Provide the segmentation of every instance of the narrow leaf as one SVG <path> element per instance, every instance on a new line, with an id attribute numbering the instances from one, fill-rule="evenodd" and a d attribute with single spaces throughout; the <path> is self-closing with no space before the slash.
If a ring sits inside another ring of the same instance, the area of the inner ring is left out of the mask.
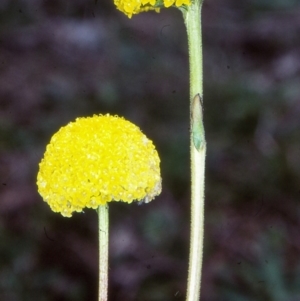
<path id="1" fill-rule="evenodd" d="M 191 106 L 191 125 L 192 137 L 194 146 L 198 151 L 204 147 L 205 141 L 204 131 L 203 122 L 202 117 L 203 119 L 203 111 L 202 102 L 201 98 L 199 94 L 196 94 L 196 95 L 193 99 Z"/>

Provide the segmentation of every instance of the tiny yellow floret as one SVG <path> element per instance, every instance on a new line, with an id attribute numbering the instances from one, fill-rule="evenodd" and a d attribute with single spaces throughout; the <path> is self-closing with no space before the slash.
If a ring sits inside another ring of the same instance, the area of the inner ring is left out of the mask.
<path id="1" fill-rule="evenodd" d="M 60 212 L 63 216 L 70 217 L 74 211 L 81 212 L 85 207 L 94 209 L 111 201 L 121 201 L 130 203 L 135 200 L 149 202 L 161 192 L 160 160 L 157 152 L 152 142 L 142 133 L 138 127 L 123 118 L 106 114 L 83 118 L 79 118 L 63 127 L 53 136 L 39 165 L 37 180 L 38 191 L 54 212 Z"/>
<path id="2" fill-rule="evenodd" d="M 125 14 L 131 19 L 132 15 L 147 11 L 152 10 L 159 12 L 161 7 L 170 7 L 172 6 L 181 7 L 185 5 L 188 6 L 191 4 L 191 0 L 165 0 L 161 1 L 157 0 L 114 0 L 114 2 L 118 10 L 122 11 Z"/>

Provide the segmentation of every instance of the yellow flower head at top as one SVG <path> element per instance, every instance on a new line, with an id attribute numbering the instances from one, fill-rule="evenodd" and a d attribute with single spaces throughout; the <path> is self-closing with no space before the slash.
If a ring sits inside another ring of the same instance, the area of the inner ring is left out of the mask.
<path id="1" fill-rule="evenodd" d="M 74 211 L 80 212 L 86 207 L 95 209 L 99 206 L 111 201 L 123 201 L 129 203 L 135 200 L 141 200 L 148 202 L 161 192 L 160 160 L 153 144 L 140 130 L 137 126 L 122 118 L 115 116 L 111 116 L 107 114 L 84 118 L 78 118 L 54 134 L 39 165 L 39 170 L 37 178 L 38 191 L 54 212 L 60 212 L 63 216 L 70 217 Z"/>
<path id="2" fill-rule="evenodd" d="M 133 14 L 137 14 L 141 12 L 152 10 L 159 12 L 161 7 L 165 7 L 167 8 L 172 6 L 181 7 L 185 5 L 187 5 L 187 6 L 191 4 L 191 0 L 114 0 L 114 2 L 117 8 L 118 9 L 124 13 L 130 18 L 131 18 Z"/>

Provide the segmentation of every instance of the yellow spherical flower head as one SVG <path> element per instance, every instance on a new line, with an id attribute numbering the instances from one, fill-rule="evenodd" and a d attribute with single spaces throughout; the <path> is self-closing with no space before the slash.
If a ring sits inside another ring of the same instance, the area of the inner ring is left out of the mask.
<path id="1" fill-rule="evenodd" d="M 94 209 L 111 201 L 121 201 L 129 203 L 135 200 L 141 200 L 148 202 L 161 192 L 160 160 L 153 144 L 140 130 L 137 126 L 120 117 L 107 115 L 96 115 L 92 117 L 78 118 L 54 134 L 39 165 L 39 170 L 37 178 L 38 191 L 54 212 L 60 212 L 63 216 L 70 217 L 74 211 L 81 212 L 85 207 Z"/>
<path id="2" fill-rule="evenodd" d="M 122 11 L 124 13 L 130 18 L 131 18 L 133 14 L 137 14 L 141 12 L 152 10 L 159 12 L 161 7 L 172 7 L 170 6 L 181 7 L 188 6 L 191 4 L 191 0 L 114 0 L 114 2 L 118 10 Z"/>

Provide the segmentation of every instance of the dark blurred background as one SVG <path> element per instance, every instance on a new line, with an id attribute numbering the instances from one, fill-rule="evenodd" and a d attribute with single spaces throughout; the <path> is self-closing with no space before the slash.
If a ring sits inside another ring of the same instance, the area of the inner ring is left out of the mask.
<path id="1" fill-rule="evenodd" d="M 37 193 L 36 176 L 40 159 L 51 136 L 62 126 L 78 117 L 102 113 L 118 114 L 135 123 L 154 141 L 160 154 L 163 180 L 163 193 L 148 205 L 112 203 L 110 207 L 110 300 L 162 301 L 181 300 L 185 298 L 189 240 L 189 211 L 190 197 L 189 154 L 188 69 L 186 36 L 181 13 L 175 9 L 162 10 L 161 14 L 145 13 L 129 19 L 114 8 L 112 0 L 101 1 L 83 0 L 0 0 L 0 286 L 0 300 L 87 301 L 97 300 L 98 253 L 96 212 L 91 209 L 67 219 L 52 212 Z M 298 0 L 206 0 L 203 7 L 204 81 L 204 109 L 208 150 L 207 161 L 205 243 L 201 301 L 300 301 L 300 55 L 300 5 Z"/>

